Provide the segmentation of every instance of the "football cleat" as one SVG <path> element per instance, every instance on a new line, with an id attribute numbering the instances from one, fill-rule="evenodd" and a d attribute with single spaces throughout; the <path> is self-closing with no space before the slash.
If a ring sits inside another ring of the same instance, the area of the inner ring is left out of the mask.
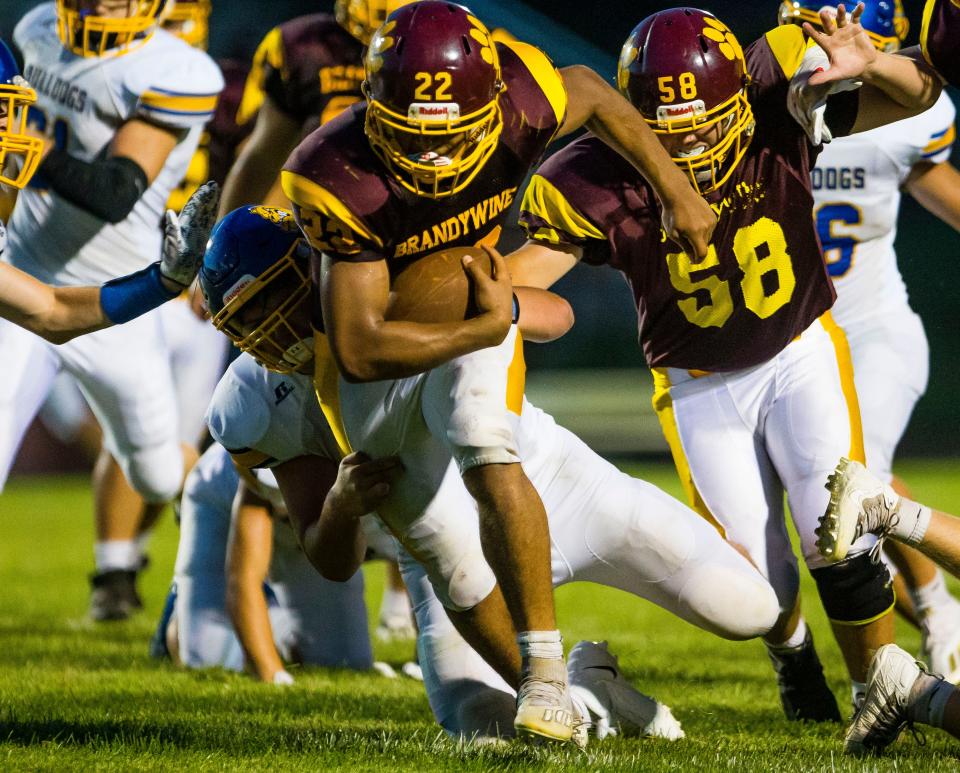
<path id="1" fill-rule="evenodd" d="M 136 587 L 137 572 L 133 570 L 109 570 L 91 575 L 91 592 L 89 614 L 92 619 L 97 622 L 126 620 L 144 607 Z"/>
<path id="2" fill-rule="evenodd" d="M 890 487 L 883 483 L 858 462 L 842 458 L 830 476 L 825 486 L 830 493 L 829 503 L 817 529 L 817 547 L 821 554 L 831 561 L 839 561 L 845 558 L 851 546 L 864 534 L 872 533 L 881 538 L 870 552 L 877 556 L 887 534 L 897 525 L 899 519 L 897 512 L 901 497 Z"/>
<path id="3" fill-rule="evenodd" d="M 571 650 L 568 661 L 569 689 L 575 703 L 583 707 L 585 721 L 598 739 L 619 735 L 627 737 L 653 737 L 674 740 L 684 738 L 685 734 L 669 707 L 638 691 L 622 676 L 616 656 L 609 652 L 606 642 L 581 641 Z"/>
<path id="4" fill-rule="evenodd" d="M 844 740 L 844 753 L 860 755 L 870 752 L 879 752 L 895 741 L 902 731 L 910 722 L 907 715 L 908 702 L 912 686 L 922 673 L 927 673 L 925 668 L 906 652 L 894 644 L 887 644 L 877 650 L 867 675 L 867 691 L 863 703 L 854 716 Z"/>
<path id="5" fill-rule="evenodd" d="M 840 722 L 841 718 L 836 699 L 826 682 L 821 664 L 817 655 L 809 629 L 803 642 L 798 648 L 791 650 L 766 648 L 776 674 L 782 706 L 787 719 L 793 721 Z"/>
<path id="6" fill-rule="evenodd" d="M 541 740 L 563 742 L 574 740 L 574 728 L 578 724 L 566 680 L 566 670 L 562 660 L 556 660 L 556 673 L 547 675 L 528 673 L 523 675 L 517 698 L 517 711 L 513 726 L 519 735 Z"/>

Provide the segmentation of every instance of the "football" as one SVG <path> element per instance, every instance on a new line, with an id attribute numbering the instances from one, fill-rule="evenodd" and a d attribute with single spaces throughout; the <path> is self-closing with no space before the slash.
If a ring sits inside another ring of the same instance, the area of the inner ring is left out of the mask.
<path id="1" fill-rule="evenodd" d="M 436 252 L 419 259 L 402 271 L 393 281 L 386 319 L 391 320 L 430 323 L 462 321 L 476 315 L 477 311 L 474 299 L 473 284 L 461 262 L 462 258 L 467 255 L 473 257 L 484 272 L 489 276 L 492 269 L 491 259 L 481 247 L 462 247 Z"/>

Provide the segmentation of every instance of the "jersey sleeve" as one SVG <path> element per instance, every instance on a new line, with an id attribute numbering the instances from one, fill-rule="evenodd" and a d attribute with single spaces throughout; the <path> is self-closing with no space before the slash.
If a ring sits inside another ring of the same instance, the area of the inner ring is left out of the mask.
<path id="1" fill-rule="evenodd" d="M 165 51 L 166 55 L 162 60 L 158 55 L 149 59 L 145 62 L 153 67 L 133 67 L 126 80 L 125 87 L 137 96 L 134 115 L 156 124 L 175 129 L 188 129 L 204 125 L 213 117 L 218 97 L 224 86 L 223 77 L 219 69 L 209 56 L 184 44 L 181 50 L 170 48 Z"/>
<path id="2" fill-rule="evenodd" d="M 380 260 L 384 258 L 383 243 L 334 193 L 323 186 L 294 171 L 286 169 L 280 174 L 283 191 L 293 204 L 296 220 L 311 246 L 316 252 L 325 254 L 333 259 L 360 262 Z"/>
<path id="3" fill-rule="evenodd" d="M 513 53 L 530 77 L 523 80 L 523 85 L 513 83 L 507 88 L 522 88 L 540 92 L 550 109 L 544 111 L 544 118 L 553 125 L 553 133 L 562 125 L 567 109 L 568 97 L 562 76 L 547 55 L 535 46 L 516 40 L 505 40 L 501 39 L 496 46 L 501 50 L 506 49 Z"/>
<path id="4" fill-rule="evenodd" d="M 55 8 L 53 3 L 47 3 L 36 7 L 24 15 L 16 25 L 13 32 L 13 43 L 26 56 L 28 46 L 38 37 L 42 34 L 43 26 L 55 17 Z"/>
<path id="5" fill-rule="evenodd" d="M 269 90 L 271 98 L 282 111 L 289 112 L 286 106 L 288 97 L 284 84 L 287 79 L 285 72 L 285 58 L 283 44 L 282 31 L 280 27 L 274 27 L 263 39 L 257 49 L 246 81 L 240 106 L 237 115 L 238 123 L 243 124 L 248 122 L 260 109 Z"/>
<path id="6" fill-rule="evenodd" d="M 238 370 L 243 368 L 245 360 L 250 360 L 249 366 L 256 367 L 249 355 L 242 355 L 228 369 L 214 391 L 206 416 L 207 423 L 212 437 L 229 451 L 235 458 L 253 462 L 245 466 L 254 467 L 261 466 L 269 460 L 265 458 L 257 458 L 256 445 L 266 432 L 270 422 L 270 408 L 261 395 L 240 377 Z"/>
<path id="7" fill-rule="evenodd" d="M 945 91 L 934 106 L 928 112 L 930 120 L 927 126 L 928 130 L 924 133 L 923 138 L 927 142 L 920 148 L 918 161 L 923 161 L 934 164 L 946 162 L 950 157 L 956 135 L 955 124 L 956 110 L 951 100 Z"/>

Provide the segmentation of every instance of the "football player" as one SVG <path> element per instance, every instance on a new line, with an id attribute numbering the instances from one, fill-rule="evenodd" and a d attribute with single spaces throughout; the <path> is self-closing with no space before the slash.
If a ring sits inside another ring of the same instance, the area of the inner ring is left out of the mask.
<path id="1" fill-rule="evenodd" d="M 86 284 L 146 265 L 158 251 L 161 236 L 157 228 L 171 189 L 181 181 L 205 123 L 212 114 L 223 80 L 210 58 L 156 26 L 166 0 L 65 0 L 33 8 L 17 25 L 13 37 L 24 56 L 26 74 L 38 91 L 37 108 L 31 111 L 31 127 L 45 138 L 44 154 L 30 186 L 20 193 L 10 225 L 10 245 L 5 260 L 43 280 L 62 285 Z M 104 445 L 119 462 L 132 487 L 148 502 L 168 502 L 180 489 L 187 460 L 177 435 L 177 415 L 169 362 L 156 315 L 148 315 L 122 328 L 95 333 L 56 350 L 8 325 L 0 328 L 0 344 L 10 357 L 10 371 L 23 376 L 9 381 L 1 413 L 6 426 L 0 456 L 6 465 L 59 369 L 74 374 L 104 430 Z M 117 583 L 129 590 L 140 559 L 132 531 L 95 545 L 98 566 L 111 568 L 94 576 L 93 613 L 97 618 L 97 592 Z M 107 518 L 102 497 L 96 498 L 98 519 Z"/>
<path id="2" fill-rule="evenodd" d="M 871 539 L 862 540 L 846 563 L 828 565 L 815 550 L 814 528 L 826 505 L 821 486 L 833 449 L 862 456 L 860 420 L 846 340 L 828 312 L 834 297 L 813 224 L 810 173 L 819 150 L 788 111 L 788 102 L 808 101 L 804 76 L 829 63 L 823 51 L 807 45 L 803 32 L 793 25 L 772 30 L 743 51 L 729 27 L 711 15 L 688 7 L 655 13 L 637 26 L 623 47 L 617 82 L 720 217 L 708 254 L 701 258 L 670 244 L 660 226 L 657 199 L 635 171 L 596 137 L 581 138 L 547 161 L 532 180 L 520 209 L 530 240 L 509 262 L 516 282 L 545 288 L 580 260 L 620 268 L 630 281 L 638 308 L 641 343 L 655 378 L 654 404 L 691 503 L 733 542 L 743 546 L 777 591 L 783 613 L 765 640 L 778 677 L 785 713 L 792 719 L 840 720 L 836 703 L 827 686 L 798 605 L 798 572 L 784 523 L 783 497 L 786 492 L 804 553 L 845 658 L 857 700 L 862 693 L 870 658 L 877 647 L 892 640 L 892 593 L 887 572 L 866 555 Z M 833 94 L 826 107 L 826 126 L 838 135 L 881 124 L 879 113 L 904 117 L 911 111 L 865 77 L 863 90 Z M 833 28 L 851 23 L 841 11 Z"/>
<path id="3" fill-rule="evenodd" d="M 200 281 L 215 322 L 245 353 L 232 364 L 214 396 L 209 415 L 212 434 L 232 452 L 239 465 L 272 468 L 308 558 L 329 578 L 347 582 L 363 560 L 367 541 L 359 518 L 382 504 L 391 490 L 420 485 L 428 495 L 417 518 L 397 532 L 402 544 L 425 565 L 419 570 L 411 561 L 405 570 L 417 589 L 421 660 L 437 719 L 451 732 L 468 736 L 475 730 L 487 732 L 494 718 L 502 733 L 509 733 L 514 710 L 502 715 L 503 701 L 486 699 L 507 694 L 510 707 L 520 675 L 515 652 L 500 653 L 501 677 L 458 637 L 432 592 L 431 583 L 450 610 L 455 584 L 447 581 L 449 566 L 490 576 L 480 549 L 476 506 L 467 493 L 448 450 L 432 436 L 423 419 L 408 424 L 409 442 L 447 465 L 429 489 L 408 469 L 401 475 L 394 456 L 366 463 L 356 453 L 345 458 L 337 470 L 340 449 L 335 435 L 312 395 L 314 333 L 310 323 L 309 250 L 287 212 L 261 207 L 243 207 L 218 223 L 206 255 Z M 777 616 L 776 596 L 751 565 L 693 512 L 648 484 L 619 472 L 533 406 L 525 403 L 516 433 L 521 455 L 549 511 L 554 583 L 586 580 L 620 588 L 658 604 L 696 625 L 733 640 L 763 633 Z M 568 305 L 559 298 L 528 288 L 518 288 L 521 327 L 536 340 L 563 334 L 571 324 Z M 641 698 L 619 677 L 606 673 L 621 704 L 647 713 L 648 721 L 634 730 L 673 734 L 678 729 L 650 699 Z M 463 723 L 467 704 L 484 707 L 482 724 Z M 470 623 L 469 616 L 450 611 L 459 628 Z M 611 658 L 594 653 L 598 668 L 611 667 Z"/>
<path id="4" fill-rule="evenodd" d="M 128 321 L 179 295 L 196 275 L 217 206 L 219 191 L 214 183 L 199 190 L 179 219 L 170 211 L 166 212 L 160 261 L 135 274 L 110 281 L 101 287 L 65 287 L 49 285 L 6 263 L 0 262 L 0 316 L 53 344 L 62 344 L 78 336 Z M 10 49 L 0 39 L 0 193 L 12 210 L 15 193 L 28 184 L 40 160 L 43 144 L 26 130 L 29 108 L 36 103 L 37 94 L 22 77 Z M 6 255 L 7 237 L 4 222 L 0 219 L 0 260 Z"/>
<path id="5" fill-rule="evenodd" d="M 363 49 L 390 12 L 414 0 L 335 0 L 334 15 L 319 13 L 297 17 L 278 26 L 266 35 L 255 54 L 239 115 L 240 121 L 256 124 L 252 136 L 240 154 L 225 184 L 221 213 L 226 213 L 245 203 L 262 202 L 288 206 L 278 183 L 281 168 L 292 150 L 310 132 L 362 99 L 361 86 L 364 77 Z"/>
<path id="6" fill-rule="evenodd" d="M 571 738 L 571 713 L 549 578 L 549 548 L 544 507 L 522 471 L 508 417 L 521 412 L 523 387 L 522 345 L 513 327 L 510 281 L 499 255 L 492 252 L 496 278 L 488 280 L 471 264 L 481 315 L 465 321 L 430 325 L 384 319 L 392 277 L 420 258 L 442 248 L 495 243 L 517 189 L 552 139 L 587 125 L 605 137 L 652 181 L 663 199 L 666 231 L 700 255 L 715 220 L 629 104 L 587 67 L 570 67 L 559 73 L 541 51 L 521 42 L 495 43 L 485 26 L 464 7 L 436 0 L 422 0 L 393 12 L 372 39 L 365 58 L 365 101 L 310 135 L 293 153 L 282 172 L 283 187 L 314 250 L 327 340 L 344 379 L 337 390 L 335 374 L 318 374 L 318 387 L 331 414 L 340 407 L 351 444 L 376 458 L 404 444 L 405 425 L 422 413 L 454 454 L 468 488 L 480 505 L 482 543 L 495 574 L 468 573 L 448 563 L 449 607 L 481 620 L 502 602 L 492 592 L 497 578 L 514 625 L 478 625 L 502 643 L 517 633 L 524 677 L 518 700 L 517 728 L 558 741 Z M 390 497 L 385 517 L 395 531 L 403 531 L 419 508 L 411 492 Z M 444 471 L 410 447 L 400 453 L 410 473 L 418 464 L 426 481 Z"/>
<path id="7" fill-rule="evenodd" d="M 924 58 L 947 81 L 955 86 L 960 86 L 960 58 L 957 54 L 956 47 L 957 34 L 960 29 L 960 6 L 953 0 L 927 0 L 924 7 L 921 34 L 921 47 Z"/>
<path id="8" fill-rule="evenodd" d="M 812 173 L 816 226 L 838 298 L 831 310 L 834 320 L 844 329 L 850 348 L 863 426 L 865 455 L 873 471 L 903 494 L 909 493 L 892 472 L 893 456 L 916 402 L 927 387 L 929 349 L 921 320 L 910 307 L 893 246 L 902 188 L 950 225 L 960 229 L 960 174 L 948 161 L 955 136 L 953 103 L 944 91 L 933 108 L 917 116 L 860 134 L 839 138 L 825 146 Z M 913 601 L 923 633 L 922 650 L 933 670 L 955 682 L 960 676 L 960 605 L 947 591 L 942 575 L 933 563 L 911 549 L 892 545 L 886 550 L 905 583 L 902 595 Z M 901 7 L 886 0 L 868 0 L 859 21 L 878 51 L 896 52 L 910 27 Z M 808 23 L 821 30 L 819 1 L 787 0 L 780 5 L 780 23 Z"/>
<path id="9" fill-rule="evenodd" d="M 272 473 L 266 469 L 239 472 L 227 451 L 218 442 L 210 446 L 186 479 L 181 507 L 180 537 L 172 591 L 164 621 L 167 652 L 179 663 L 190 668 L 221 667 L 236 671 L 248 669 L 261 681 L 281 685 L 294 683 L 284 663 L 367 670 L 373 663 L 361 574 L 345 585 L 322 579 L 300 551 Z M 257 442 L 258 447 L 271 447 L 284 437 L 274 422 Z M 223 388 L 231 392 L 242 386 L 225 379 Z M 315 403 L 309 391 L 304 392 L 309 400 Z M 246 426 L 231 428 L 242 433 Z"/>

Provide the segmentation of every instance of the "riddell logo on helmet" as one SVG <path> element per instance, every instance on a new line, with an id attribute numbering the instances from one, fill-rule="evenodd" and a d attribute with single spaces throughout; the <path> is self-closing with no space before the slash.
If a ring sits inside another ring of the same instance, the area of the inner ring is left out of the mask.
<path id="1" fill-rule="evenodd" d="M 256 277 L 247 274 L 242 277 L 224 293 L 223 300 L 223 305 L 225 306 L 242 293 L 245 289 L 256 281 Z"/>
<path id="2" fill-rule="evenodd" d="M 672 105 L 662 105 L 657 108 L 657 121 L 660 126 L 666 126 L 670 121 L 704 115 L 706 112 L 705 103 L 699 99 L 690 102 Z"/>
<path id="3" fill-rule="evenodd" d="M 408 120 L 420 122 L 427 121 L 447 122 L 460 120 L 460 109 L 458 103 L 447 102 L 449 103 L 412 103 L 408 110 Z"/>

